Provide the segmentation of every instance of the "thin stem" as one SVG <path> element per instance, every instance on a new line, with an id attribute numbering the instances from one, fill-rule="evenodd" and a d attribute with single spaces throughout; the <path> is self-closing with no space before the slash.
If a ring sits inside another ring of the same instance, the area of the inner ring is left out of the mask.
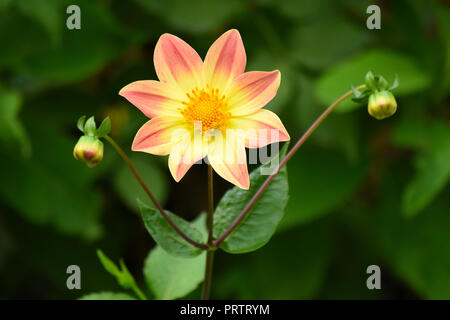
<path id="1" fill-rule="evenodd" d="M 138 286 L 135 283 L 132 287 L 132 289 L 138 297 L 139 299 L 144 300 L 148 300 L 148 299 Z"/>
<path id="2" fill-rule="evenodd" d="M 275 169 L 272 174 L 268 176 L 268 177 L 244 208 L 239 215 L 227 229 L 218 239 L 214 241 L 214 247 L 218 247 L 233 231 L 243 219 L 255 203 L 264 192 L 279 171 L 292 157 L 322 122 L 340 103 L 353 94 L 352 89 L 343 95 L 328 107 L 314 122 L 297 142 L 294 146 L 283 159 Z M 358 90 L 365 88 L 365 85 L 361 85 L 356 88 Z"/>
<path id="3" fill-rule="evenodd" d="M 128 166 L 140 184 L 151 200 L 155 206 L 159 211 L 163 217 L 176 232 L 188 242 L 194 246 L 205 250 L 209 247 L 204 244 L 199 243 L 192 239 L 188 236 L 173 222 L 153 195 L 138 173 L 133 165 L 125 153 L 117 143 L 109 136 L 105 136 L 105 138 L 116 150 Z"/>
<path id="4" fill-rule="evenodd" d="M 207 217 L 208 237 L 208 245 L 211 245 L 213 241 L 213 218 L 214 206 L 213 185 L 213 170 L 212 166 L 208 163 L 208 213 Z"/>
<path id="5" fill-rule="evenodd" d="M 208 209 L 207 216 L 208 238 L 208 245 L 209 249 L 206 256 L 206 264 L 204 282 L 202 292 L 202 300 L 208 300 L 210 296 L 210 291 L 212 279 L 213 263 L 214 258 L 213 237 L 213 217 L 214 209 L 213 186 L 213 171 L 212 166 L 208 164 Z"/>
<path id="6" fill-rule="evenodd" d="M 212 278 L 213 263 L 214 257 L 214 250 L 209 250 L 207 251 L 206 260 L 205 277 L 202 290 L 202 300 L 209 300 L 210 296 L 210 293 Z"/>

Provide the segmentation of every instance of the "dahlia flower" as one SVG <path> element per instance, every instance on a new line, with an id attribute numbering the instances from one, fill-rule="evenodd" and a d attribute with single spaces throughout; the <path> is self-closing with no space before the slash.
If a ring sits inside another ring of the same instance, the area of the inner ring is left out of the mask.
<path id="1" fill-rule="evenodd" d="M 260 148 L 272 143 L 290 140 L 289 135 L 277 115 L 270 111 L 262 108 L 275 97 L 280 84 L 281 75 L 279 71 L 265 72 L 257 71 L 245 72 L 246 55 L 240 34 L 237 30 L 230 30 L 218 38 L 209 49 L 203 62 L 194 49 L 181 39 L 171 34 L 163 34 L 157 42 L 154 53 L 154 65 L 159 81 L 151 80 L 136 81 L 124 87 L 119 93 L 143 112 L 150 120 L 143 125 L 137 133 L 132 144 L 132 150 L 158 155 L 169 155 L 168 165 L 173 178 L 178 182 L 194 163 L 206 157 L 217 174 L 240 188 L 249 189 L 249 180 L 245 148 Z"/>

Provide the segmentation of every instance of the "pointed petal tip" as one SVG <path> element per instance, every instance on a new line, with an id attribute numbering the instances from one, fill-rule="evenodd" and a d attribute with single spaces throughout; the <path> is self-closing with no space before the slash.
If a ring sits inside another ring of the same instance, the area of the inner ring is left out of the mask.
<path id="1" fill-rule="evenodd" d="M 225 179 L 227 180 L 234 185 L 242 189 L 247 190 L 248 190 L 250 186 L 250 182 L 249 177 L 248 175 L 241 177 L 241 179 L 237 180 L 237 179 L 232 181 L 232 180 Z"/>
<path id="2" fill-rule="evenodd" d="M 279 70 L 269 71 L 270 72 L 262 71 L 252 71 L 244 73 L 235 79 L 231 91 L 230 96 L 231 96 L 229 104 L 231 109 L 231 113 L 236 116 L 243 115 L 249 115 L 259 110 L 272 100 L 278 91 L 281 83 L 281 74 Z"/>
<path id="3" fill-rule="evenodd" d="M 277 69 L 275 70 L 271 72 L 270 71 L 270 75 L 272 75 L 276 78 L 278 82 L 281 81 L 281 74 L 280 70 Z"/>
<path id="4" fill-rule="evenodd" d="M 125 86 L 119 90 L 118 95 L 123 96 L 121 97 L 125 97 L 125 94 L 126 88 L 129 86 L 127 85 Z"/>
<path id="5" fill-rule="evenodd" d="M 172 34 L 165 33 L 160 36 L 157 42 L 154 51 L 153 57 L 155 69 L 159 80 L 162 82 L 166 82 L 180 88 L 184 91 L 189 91 L 196 86 L 202 85 L 201 69 L 203 64 L 202 60 L 196 51 L 186 42 L 182 39 Z"/>
<path id="6" fill-rule="evenodd" d="M 279 85 L 281 81 L 281 71 L 277 69 L 272 71 L 266 72 L 267 78 L 273 79 L 274 83 L 277 83 L 279 87 Z"/>
<path id="7" fill-rule="evenodd" d="M 126 94 L 132 86 L 141 81 L 134 81 L 130 83 L 121 88 L 118 93 L 121 96 L 126 97 Z"/>
<path id="8" fill-rule="evenodd" d="M 248 190 L 250 185 L 249 179 L 247 179 L 247 181 L 243 184 L 239 186 L 241 189 Z"/>
<path id="9" fill-rule="evenodd" d="M 178 177 L 177 177 L 175 172 L 170 171 L 172 176 L 175 181 L 175 182 L 179 183 L 182 177 L 181 175 Z"/>
<path id="10" fill-rule="evenodd" d="M 135 137 L 132 143 L 131 150 L 132 151 L 140 151 L 136 146 L 136 137 Z"/>
<path id="11" fill-rule="evenodd" d="M 230 29 L 219 36 L 209 48 L 204 60 L 204 67 L 203 65 L 205 81 L 214 87 L 215 87 L 225 90 L 234 79 L 245 71 L 246 62 L 247 60 L 244 45 L 240 34 L 237 29 Z"/>
<path id="12" fill-rule="evenodd" d="M 165 33 L 161 34 L 158 40 L 159 43 L 160 40 L 169 39 L 172 37 L 176 37 L 175 35 L 168 33 Z"/>
<path id="13" fill-rule="evenodd" d="M 135 152 L 139 152 L 143 151 L 142 148 L 140 148 L 138 147 L 139 143 L 137 140 L 138 134 L 136 134 L 136 135 L 133 139 L 133 141 L 131 147 L 131 151 Z"/>
<path id="14" fill-rule="evenodd" d="M 168 33 L 163 33 L 159 38 L 156 44 L 156 46 L 161 45 L 162 42 L 164 42 L 168 41 L 172 43 L 174 42 L 181 41 L 184 43 L 185 41 L 179 37 L 175 35 Z"/>
<path id="15" fill-rule="evenodd" d="M 174 165 L 170 165 L 170 159 L 169 161 L 169 170 L 171 174 L 171 175 L 175 181 L 175 182 L 179 183 L 180 181 L 184 176 L 187 172 L 189 170 L 180 170 L 180 164 Z"/>
<path id="16" fill-rule="evenodd" d="M 232 34 L 236 36 L 241 37 L 240 33 L 237 29 L 234 28 L 230 29 L 223 34 Z"/>
<path id="17" fill-rule="evenodd" d="M 284 135 L 285 136 L 280 137 L 280 140 L 278 141 L 283 142 L 290 141 L 291 138 L 289 134 L 284 126 L 284 124 L 282 129 L 280 129 L 280 133 Z"/>

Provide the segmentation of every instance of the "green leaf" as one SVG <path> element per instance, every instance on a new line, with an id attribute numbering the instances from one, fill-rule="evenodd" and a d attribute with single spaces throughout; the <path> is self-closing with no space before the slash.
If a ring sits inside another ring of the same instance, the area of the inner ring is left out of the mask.
<path id="1" fill-rule="evenodd" d="M 450 127 L 444 123 L 436 122 L 432 126 L 428 126 L 428 132 L 430 139 L 429 148 L 417 156 L 415 160 L 416 170 L 416 174 L 406 187 L 403 196 L 403 211 L 406 217 L 412 217 L 418 213 L 428 205 L 439 193 L 447 183 L 450 177 Z"/>
<path id="2" fill-rule="evenodd" d="M 236 12 L 240 10 L 242 2 L 235 0 L 222 1 L 196 0 L 187 1 L 183 0 L 134 0 L 138 3 L 146 10 L 153 14 L 155 14 L 165 18 L 170 25 L 184 32 L 201 33 L 213 30 L 221 26 Z"/>
<path id="3" fill-rule="evenodd" d="M 99 248 L 97 251 L 97 255 L 102 264 L 106 271 L 113 275 L 117 277 L 119 277 L 121 272 L 114 262 L 107 257 Z"/>
<path id="4" fill-rule="evenodd" d="M 86 120 L 86 115 L 84 115 L 80 117 L 77 122 L 77 127 L 83 134 L 84 132 L 84 128 Z"/>
<path id="5" fill-rule="evenodd" d="M 203 250 L 193 246 L 189 243 L 175 231 L 163 217 L 157 209 L 150 207 L 138 199 L 138 204 L 139 204 L 143 220 L 146 228 L 154 240 L 166 251 L 173 256 L 184 257 L 194 257 L 199 255 Z M 170 212 L 166 211 L 167 214 L 176 225 L 188 236 L 192 239 L 198 242 L 203 242 L 205 238 L 192 224 L 178 216 Z"/>
<path id="6" fill-rule="evenodd" d="M 296 195 L 291 198 L 285 210 L 286 214 L 280 224 L 279 230 L 282 230 L 306 223 L 323 216 L 344 203 L 352 196 L 364 180 L 367 174 L 368 168 L 367 163 L 363 162 L 351 163 L 340 152 L 315 148 L 306 148 L 301 151 L 289 162 L 290 188 L 291 193 Z"/>
<path id="7" fill-rule="evenodd" d="M 96 293 L 91 293 L 83 296 L 78 299 L 80 300 L 137 300 L 134 297 L 125 293 L 115 292 L 98 292 Z"/>
<path id="8" fill-rule="evenodd" d="M 107 272 L 108 272 L 116 278 L 120 286 L 126 289 L 131 289 L 137 286 L 134 278 L 131 274 L 122 260 L 120 262 L 121 269 L 118 268 L 115 263 L 106 256 L 102 251 L 98 249 L 97 254 L 102 264 Z"/>
<path id="9" fill-rule="evenodd" d="M 372 72 L 372 71 L 369 70 L 365 76 L 365 83 L 368 88 L 373 91 L 377 91 L 375 78 L 374 76 Z"/>
<path id="10" fill-rule="evenodd" d="M 17 4 L 20 10 L 26 15 L 35 20 L 45 28 L 51 39 L 53 44 L 59 43 L 61 39 L 61 31 L 63 30 L 64 22 L 64 14 L 65 10 L 64 5 L 61 1 L 51 1 L 29 0 L 18 0 Z"/>
<path id="11" fill-rule="evenodd" d="M 394 90 L 395 89 L 400 85 L 399 81 L 398 74 L 396 74 L 394 80 L 391 85 L 388 89 L 390 91 Z"/>
<path id="12" fill-rule="evenodd" d="M 21 216 L 18 211 L 14 210 L 4 211 L 2 217 L 8 218 L 8 232 L 14 234 L 20 233 L 20 237 L 11 238 L 12 242 L 1 243 L 0 248 L 5 245 L 11 245 L 11 249 L 19 247 L 21 252 L 27 252 L 23 265 L 11 263 L 14 256 L 9 254 L 3 262 L 3 274 L 8 273 L 8 278 L 3 277 L 2 284 L 4 286 L 15 278 L 20 276 L 22 280 L 26 275 L 31 275 L 29 266 L 33 265 L 35 270 L 39 270 L 39 274 L 62 290 L 67 290 L 66 282 L 69 276 L 66 272 L 69 265 L 75 264 L 81 267 L 81 290 L 72 290 L 66 295 L 57 295 L 61 299 L 77 298 L 88 293 L 100 291 L 116 291 L 117 286 L 113 282 L 110 275 L 105 272 L 102 266 L 93 254 L 92 243 L 76 236 L 70 236 L 57 232 L 53 228 L 40 226 L 30 223 Z M 116 243 L 123 243 L 126 238 L 125 231 L 121 229 L 113 233 L 107 233 L 101 241 L 110 248 L 118 247 Z M 111 216 L 108 222 L 112 222 L 117 217 Z"/>
<path id="13" fill-rule="evenodd" d="M 37 50 L 45 45 L 49 45 L 49 41 L 46 41 L 48 38 L 44 30 L 31 21 L 17 10 L 12 9 L 12 5 L 10 8 L 0 12 L 0 41 L 3 43 L 8 43 L 8 46 L 2 46 L 2 50 L 0 52 L 0 69 L 10 69 L 13 67 L 17 69 L 17 66 L 23 63 L 25 59 L 33 55 Z"/>
<path id="14" fill-rule="evenodd" d="M 397 146 L 403 148 L 409 148 L 415 150 L 423 150 L 429 146 L 431 141 L 430 136 L 429 128 L 430 124 L 425 121 L 424 113 L 412 113 L 412 114 L 405 112 L 405 115 L 403 116 L 396 122 L 391 135 L 392 143 Z"/>
<path id="15" fill-rule="evenodd" d="M 95 121 L 94 116 L 90 116 L 92 117 L 88 118 L 86 122 L 85 121 L 84 131 L 86 135 L 91 136 L 95 136 L 96 134 L 96 125 Z"/>
<path id="16" fill-rule="evenodd" d="M 58 11 L 64 19 L 57 21 L 58 33 L 61 33 L 61 41 L 52 44 L 41 30 L 30 20 L 25 20 L 26 29 L 22 26 L 17 26 L 16 17 L 6 25 L 21 31 L 27 38 L 25 47 L 13 39 L 13 47 L 6 52 L 7 58 L 17 63 L 19 69 L 28 76 L 39 79 L 44 82 L 61 84 L 77 82 L 95 74 L 108 63 L 119 55 L 133 40 L 133 35 L 125 35 L 124 30 L 116 20 L 109 7 L 95 1 L 79 0 L 75 3 L 81 8 L 81 30 L 69 30 L 65 24 L 65 8 L 72 3 L 65 0 L 67 4 Z M 53 29 L 56 17 L 48 17 L 44 11 L 51 11 L 43 8 L 39 8 L 40 24 L 45 23 Z M 11 36 L 0 33 L 0 40 L 7 44 Z M 14 57 L 15 50 L 20 52 L 20 59 Z M 31 33 L 33 37 L 28 36 L 27 32 Z M 34 12 L 33 17 L 39 14 Z M 57 39 L 58 35 L 51 36 Z M 57 1 L 45 1 L 49 2 L 59 2 Z M 42 2 L 37 0 L 33 2 Z"/>
<path id="17" fill-rule="evenodd" d="M 8 7 L 12 2 L 14 0 L 0 0 L 0 11 L 4 10 L 4 9 L 8 8 Z"/>
<path id="18" fill-rule="evenodd" d="M 371 34 L 359 26 L 351 22 L 347 18 L 336 15 L 325 15 L 311 23 L 305 25 L 301 24 L 293 31 L 291 38 L 293 58 L 299 63 L 313 69 L 320 69 L 325 68 L 355 52 L 359 48 L 369 42 L 371 38 Z"/>
<path id="19" fill-rule="evenodd" d="M 450 281 L 449 271 L 450 265 L 450 251 L 448 231 L 450 227 L 450 222 L 447 214 L 450 210 L 448 205 L 437 204 L 432 206 L 426 210 L 426 214 L 421 215 L 419 219 L 407 223 L 402 219 L 396 221 L 394 225 L 385 224 L 382 231 L 387 233 L 383 235 L 384 247 L 388 255 L 388 260 L 393 264 L 396 276 L 409 283 L 412 288 L 422 296 L 427 299 L 450 299 L 450 291 L 448 285 Z M 390 213 L 395 216 L 394 212 L 386 210 L 386 213 Z M 387 230 L 390 226 L 392 230 Z M 397 235 L 392 233 L 397 231 Z"/>
<path id="20" fill-rule="evenodd" d="M 445 48 L 444 59 L 443 63 L 440 61 L 441 75 L 441 79 L 436 85 L 435 91 L 439 96 L 443 96 L 447 95 L 450 89 L 450 10 L 442 4 L 442 7 L 439 8 L 436 13 L 437 17 L 437 24 L 439 27 L 439 33 L 441 45 Z"/>
<path id="21" fill-rule="evenodd" d="M 149 206 L 154 207 L 153 203 L 148 199 L 148 195 L 144 191 L 134 175 L 126 164 L 123 164 L 117 171 L 114 177 L 114 186 L 118 194 L 127 206 L 131 209 L 139 213 L 139 206 L 136 200 L 138 198 Z M 143 179 L 149 186 L 153 194 L 159 202 L 163 204 L 167 197 L 168 189 L 168 185 L 166 177 L 154 161 L 145 155 L 137 153 L 133 153 L 129 158 Z"/>
<path id="22" fill-rule="evenodd" d="M 329 0 L 317 0 L 313 1 L 305 0 L 279 0 L 275 1 L 271 0 L 258 0 L 258 2 L 269 3 L 274 6 L 277 11 L 290 18 L 296 22 L 300 21 L 305 22 L 319 18 L 330 11 L 335 10 L 334 6 L 334 2 Z"/>
<path id="23" fill-rule="evenodd" d="M 181 298 L 193 291 L 203 281 L 206 262 L 206 251 L 197 256 L 192 258 L 175 257 L 169 254 L 158 245 L 150 252 L 145 262 L 143 272 L 148 286 L 157 299 L 162 299 L 167 300 Z M 206 237 L 207 236 L 206 223 L 206 216 L 203 212 L 192 224 Z"/>
<path id="24" fill-rule="evenodd" d="M 170 300 L 180 298 L 186 295 L 198 287 L 199 284 L 203 282 L 206 257 L 206 251 L 195 257 L 176 257 L 169 254 L 158 245 L 149 254 L 145 262 L 144 273 L 148 286 L 155 296 L 156 299 Z"/>
<path id="25" fill-rule="evenodd" d="M 335 234 L 336 228 L 333 224 L 320 222 L 313 223 L 281 233 L 277 233 L 268 244 L 259 250 L 241 256 L 237 259 L 232 256 L 225 262 L 227 267 L 220 276 L 214 280 L 215 295 L 219 299 L 284 299 L 312 299 L 316 298 L 322 286 L 328 286 L 327 277 L 327 271 L 330 267 L 337 238 Z"/>
<path id="26" fill-rule="evenodd" d="M 287 203 L 288 197 L 288 189 L 287 172 L 284 166 L 273 180 L 263 194 L 253 206 L 238 226 L 225 240 L 220 247 L 227 252 L 232 253 L 243 253 L 256 250 L 266 244 L 274 233 L 279 222 L 284 214 L 284 209 Z M 231 224 L 267 178 L 269 176 L 264 174 L 262 170 L 268 170 L 273 165 L 272 161 L 282 159 L 287 151 L 288 143 L 286 143 L 280 151 L 278 155 L 272 158 L 272 160 L 254 170 L 250 175 L 250 186 L 249 190 L 245 190 L 235 187 L 224 194 L 217 207 L 214 216 L 214 237 L 218 239 Z"/>
<path id="27" fill-rule="evenodd" d="M 352 85 L 358 85 L 364 83 L 364 77 L 368 70 L 372 70 L 376 74 L 382 74 L 389 82 L 393 82 L 397 73 L 401 80 L 401 84 L 396 90 L 396 95 L 406 95 L 422 91 L 429 87 L 431 80 L 430 73 L 420 68 L 417 63 L 408 56 L 391 51 L 379 49 L 367 51 L 349 59 L 331 68 L 320 77 L 316 83 L 315 92 L 316 96 L 321 104 L 328 106 L 339 97 L 350 89 Z M 346 112 L 355 109 L 359 105 L 347 99 L 337 107 L 335 111 Z"/>
<path id="28" fill-rule="evenodd" d="M 111 129 L 111 121 L 109 117 L 106 117 L 102 122 L 97 130 L 96 135 L 100 138 L 104 137 L 110 133 Z"/>
<path id="29" fill-rule="evenodd" d="M 0 177 L 9 183 L 0 184 L 0 196 L 3 202 L 21 214 L 29 222 L 40 225 L 49 225 L 56 228 L 60 232 L 72 235 L 80 235 L 87 239 L 94 239 L 99 237 L 101 233 L 101 227 L 99 221 L 99 216 L 101 212 L 101 198 L 99 192 L 92 187 L 92 171 L 73 159 L 73 140 L 50 126 L 34 125 L 27 125 L 33 147 L 33 153 L 29 160 L 0 149 Z"/>
<path id="30" fill-rule="evenodd" d="M 450 299 L 450 272 L 450 222 L 448 196 L 444 194 L 432 204 L 424 209 L 423 213 L 411 219 L 406 220 L 402 215 L 402 199 L 398 196 L 401 192 L 403 183 L 408 176 L 408 172 L 404 170 L 404 165 L 400 164 L 385 174 L 381 188 L 383 196 L 379 207 L 374 214 L 375 221 L 371 221 L 370 226 L 367 230 L 376 233 L 370 238 L 377 242 L 383 255 L 383 260 L 390 269 L 390 273 L 405 283 L 420 297 L 427 299 Z"/>
<path id="31" fill-rule="evenodd" d="M 18 117 L 19 112 L 22 104 L 22 97 L 18 92 L 6 90 L 0 87 L 0 141 L 5 145 L 12 150 L 20 150 L 23 156 L 30 156 L 31 152 L 31 145 L 29 139 L 21 122 Z"/>

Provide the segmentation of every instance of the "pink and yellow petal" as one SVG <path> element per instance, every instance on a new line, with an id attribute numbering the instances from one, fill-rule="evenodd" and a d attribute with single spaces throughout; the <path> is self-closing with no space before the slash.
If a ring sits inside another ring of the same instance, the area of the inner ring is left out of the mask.
<path id="1" fill-rule="evenodd" d="M 187 92 L 191 91 L 194 87 L 202 87 L 204 82 L 203 81 L 202 69 L 203 63 L 200 57 L 194 49 L 181 39 L 171 34 L 163 34 L 159 39 L 156 45 L 154 53 L 154 64 L 157 75 L 160 81 L 169 83 L 174 86 L 179 87 L 182 91 Z"/>
<path id="2" fill-rule="evenodd" d="M 132 151 L 139 151 L 159 155 L 166 155 L 170 153 L 174 144 L 178 143 L 186 135 L 190 135 L 190 132 L 187 130 L 183 121 L 178 118 L 162 116 L 164 117 L 156 117 L 145 123 L 139 130 L 134 139 L 132 146 Z"/>
<path id="3" fill-rule="evenodd" d="M 229 112 L 234 116 L 239 116 L 251 114 L 257 111 L 263 107 L 269 102 L 271 101 L 276 94 L 280 85 L 281 77 L 280 71 L 276 70 L 271 72 L 263 72 L 259 71 L 247 72 L 235 79 L 229 94 Z"/>
<path id="4" fill-rule="evenodd" d="M 136 81 L 126 86 L 120 90 L 119 95 L 124 97 L 144 113 L 147 117 L 152 118 L 160 115 L 181 116 L 179 108 L 183 106 L 182 102 L 185 97 L 184 93 L 176 88 L 173 87 L 166 83 L 152 80 L 146 80 L 142 81 Z"/>
<path id="5" fill-rule="evenodd" d="M 246 154 L 243 139 L 237 135 L 233 135 L 230 139 L 230 135 L 228 132 L 224 140 L 216 139 L 208 145 L 208 160 L 216 173 L 224 179 L 243 189 L 248 189 L 250 184 L 246 160 Z"/>
<path id="6" fill-rule="evenodd" d="M 169 169 L 175 181 L 180 181 L 182 177 L 186 174 L 193 164 L 202 159 L 206 154 L 204 146 L 195 142 L 191 135 L 187 136 L 184 136 L 183 139 L 174 145 L 170 153 L 168 163 Z"/>
<path id="7" fill-rule="evenodd" d="M 205 82 L 212 88 L 217 88 L 220 92 L 224 93 L 235 78 L 244 72 L 246 64 L 246 55 L 244 46 L 240 35 L 238 31 L 234 29 L 228 31 L 218 38 L 209 49 L 205 58 L 204 67 L 203 69 Z"/>
<path id="8" fill-rule="evenodd" d="M 286 141 L 290 140 L 290 136 L 279 118 L 276 114 L 269 110 L 262 109 L 252 114 L 241 117 L 233 118 L 229 120 L 229 126 L 231 130 L 241 131 L 243 136 L 245 137 L 245 146 L 248 148 L 260 148 L 272 143 Z"/>

